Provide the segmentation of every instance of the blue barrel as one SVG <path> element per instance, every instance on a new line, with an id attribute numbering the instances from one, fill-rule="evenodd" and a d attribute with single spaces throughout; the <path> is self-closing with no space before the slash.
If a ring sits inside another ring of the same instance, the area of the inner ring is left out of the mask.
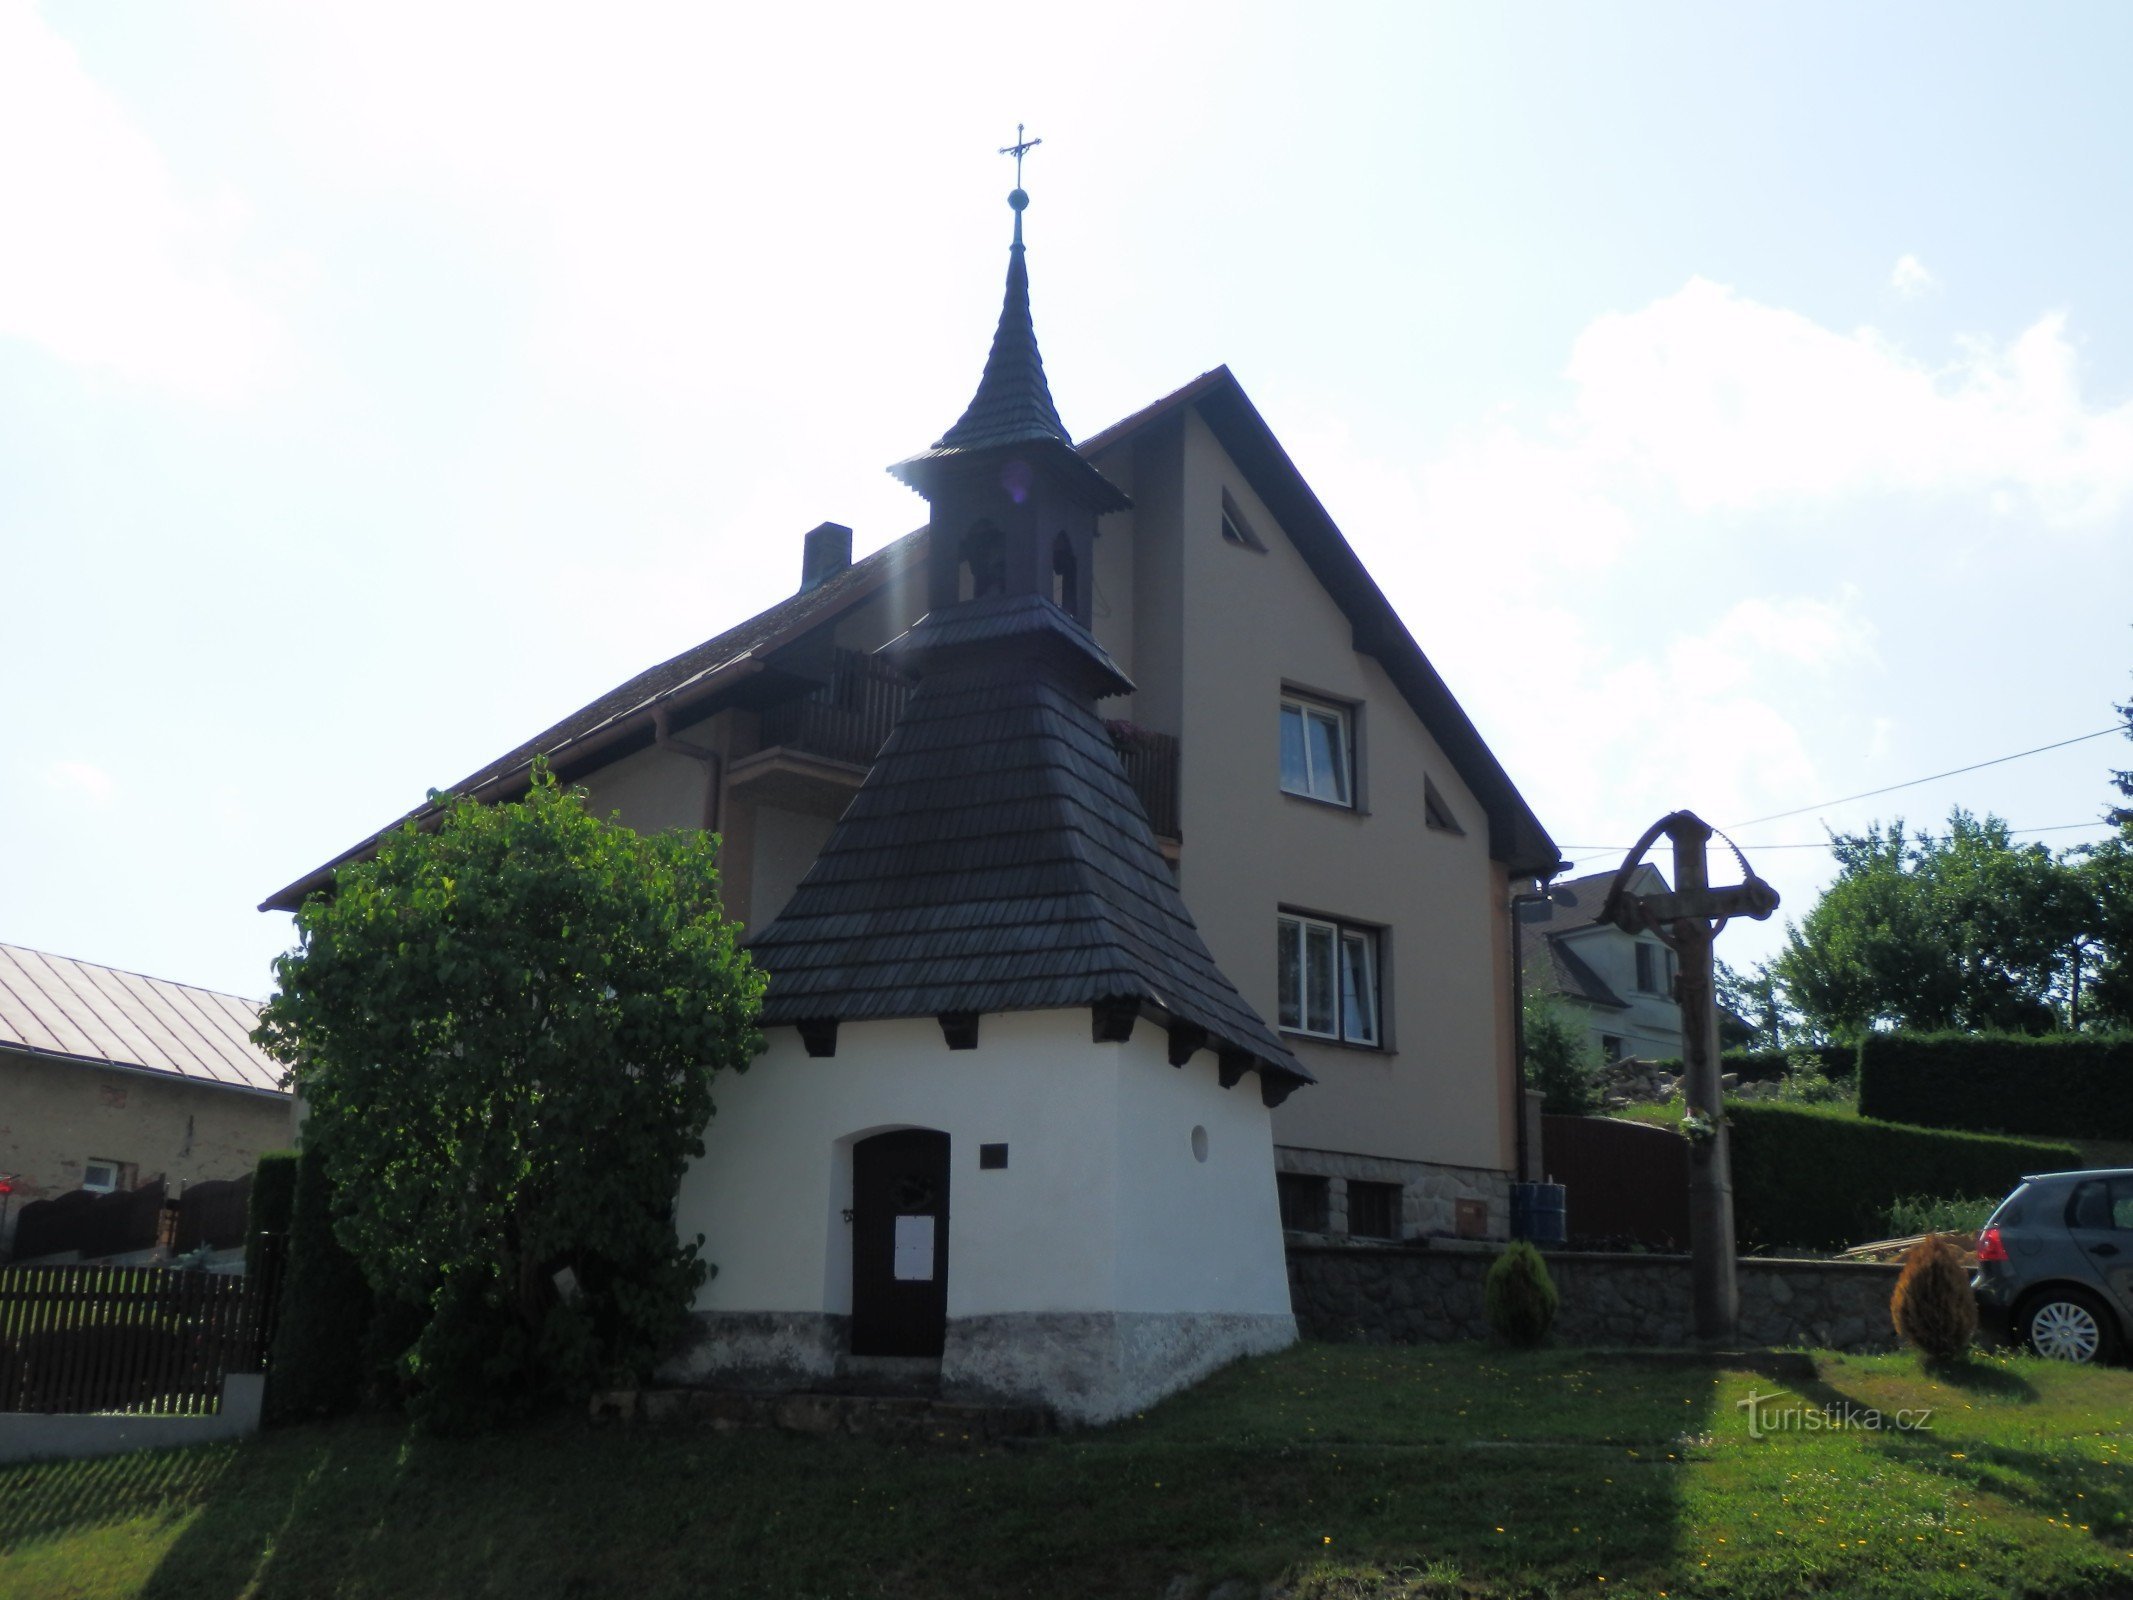
<path id="1" fill-rule="evenodd" d="M 1566 1240 L 1566 1190 L 1564 1185 L 1553 1183 L 1515 1183 L 1510 1187 L 1511 1230 L 1514 1238 L 1525 1239 L 1539 1245 L 1560 1245 Z"/>

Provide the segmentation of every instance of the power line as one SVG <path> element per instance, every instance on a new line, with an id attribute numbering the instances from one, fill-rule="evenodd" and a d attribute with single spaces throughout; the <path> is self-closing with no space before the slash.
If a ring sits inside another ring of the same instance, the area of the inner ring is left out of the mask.
<path id="1" fill-rule="evenodd" d="M 2005 763 L 2109 735 L 2127 733 L 2129 724 L 2117 723 L 2102 730 L 1881 788 L 1726 825 L 1730 828 L 1741 828 L 1800 815 L 1886 794 Z"/>
<path id="2" fill-rule="evenodd" d="M 2026 828 L 2011 828 L 2007 830 L 2010 837 L 2015 837 L 2069 831 L 2113 828 L 2109 821 L 2095 821 Z M 1629 845 L 1568 844 L 1560 846 L 1564 851 L 1593 852 L 1572 862 L 1573 866 L 1626 853 Z M 1822 841 L 1803 841 L 1755 844 L 1755 853 L 1773 850 L 1830 850 L 1833 842 L 1826 839 Z M 1954 835 L 1906 835 L 1908 843 L 1919 844 L 1952 842 Z"/>
<path id="3" fill-rule="evenodd" d="M 2097 828 L 2109 828 L 2114 825 L 2102 820 L 2025 828 L 2011 828 L 2007 830 L 2010 836 L 2020 836 Z M 1782 849 L 1830 849 L 1832 841 L 1825 839 L 1820 841 L 1770 842 L 1758 843 L 1754 848 L 1759 851 Z M 1625 851 L 1630 847 L 1625 845 L 1569 844 L 1559 848 L 1576 851 Z M 1954 835 L 1940 836 L 1907 834 L 1907 840 L 1917 843 L 1948 842 Z"/>

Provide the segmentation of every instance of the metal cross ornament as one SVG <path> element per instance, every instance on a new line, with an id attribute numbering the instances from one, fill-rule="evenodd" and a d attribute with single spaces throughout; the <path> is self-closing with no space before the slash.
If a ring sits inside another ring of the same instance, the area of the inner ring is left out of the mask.
<path id="1" fill-rule="evenodd" d="M 1008 147 L 1002 147 L 998 153 L 1015 156 L 1016 164 L 1016 188 L 1020 189 L 1022 185 L 1022 164 L 1024 156 L 1031 150 L 1042 143 L 1042 138 L 1025 138 L 1024 124 L 1017 123 L 1017 142 Z"/>
<path id="2" fill-rule="evenodd" d="M 1693 1294 L 1698 1336 L 1707 1340 L 1730 1338 L 1738 1322 L 1739 1302 L 1729 1151 L 1723 1114 L 1713 942 L 1732 916 L 1766 920 L 1779 906 L 1778 892 L 1756 874 L 1729 838 L 1744 881 L 1715 889 L 1709 881 L 1707 847 L 1715 829 L 1688 811 L 1663 817 L 1643 834 L 1614 878 L 1596 921 L 1632 934 L 1651 932 L 1679 956 L 1676 984 L 1683 1043 L 1684 1134 L 1690 1138 L 1689 1188 Z M 1662 834 L 1672 839 L 1675 883 L 1672 891 L 1632 893 L 1629 886 L 1644 856 Z"/>

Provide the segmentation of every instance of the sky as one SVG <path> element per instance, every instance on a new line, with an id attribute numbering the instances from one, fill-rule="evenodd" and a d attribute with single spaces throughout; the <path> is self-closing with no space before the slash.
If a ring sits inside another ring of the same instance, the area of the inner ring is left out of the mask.
<path id="1" fill-rule="evenodd" d="M 1085 436 L 1218 364 L 1230 365 L 1579 873 L 1601 871 L 1660 814 L 1685 806 L 1726 828 L 1786 899 L 1778 923 L 1729 927 L 1719 953 L 1739 965 L 1769 954 L 1830 875 L 1825 830 L 1990 810 L 2056 848 L 2092 838 L 2129 744 L 2114 734 L 1865 802 L 1827 801 L 2115 727 L 2133 675 L 2133 113 L 2121 88 L 2133 17 L 2122 5 L 1165 5 L 809 7 L 0 2 L 0 940 L 257 997 L 292 929 L 259 900 L 628 676 L 741 620 L 797 586 L 802 532 L 825 518 L 852 524 L 861 554 L 917 526 L 923 507 L 881 469 L 939 435 L 974 387 L 999 304 L 1015 126 L 1043 139 L 1025 170 L 1034 309 L 1059 410 Z"/>

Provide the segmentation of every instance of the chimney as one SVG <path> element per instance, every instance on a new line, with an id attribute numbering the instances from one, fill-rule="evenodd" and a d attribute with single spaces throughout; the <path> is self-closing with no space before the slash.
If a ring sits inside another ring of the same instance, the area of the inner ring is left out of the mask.
<path id="1" fill-rule="evenodd" d="M 812 589 L 851 566 L 852 528 L 832 522 L 824 522 L 804 535 L 801 593 Z"/>

